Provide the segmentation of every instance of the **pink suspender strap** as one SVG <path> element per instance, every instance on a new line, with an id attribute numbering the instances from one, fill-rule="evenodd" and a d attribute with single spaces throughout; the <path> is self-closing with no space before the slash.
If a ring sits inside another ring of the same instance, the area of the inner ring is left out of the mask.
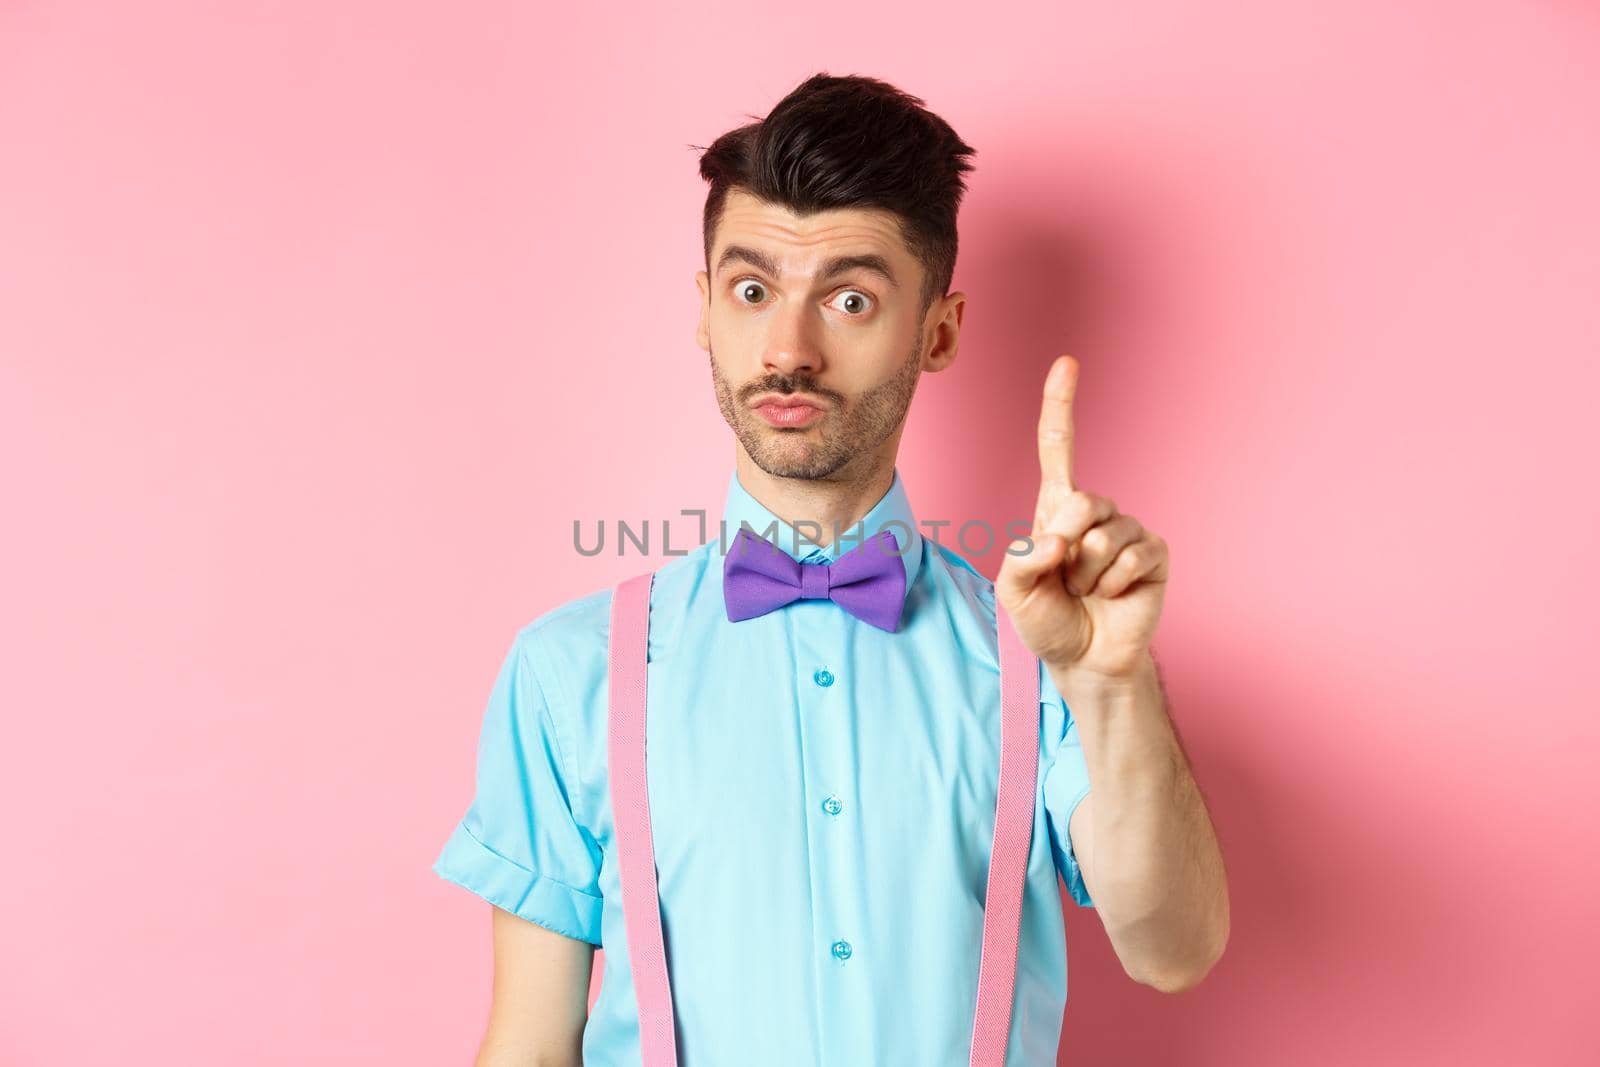
<path id="1" fill-rule="evenodd" d="M 643 1067 L 676 1067 L 677 1055 L 671 992 L 662 933 L 645 772 L 646 687 L 650 590 L 654 572 L 646 572 L 615 585 L 610 617 L 608 753 L 609 775 L 624 918 L 639 1013 Z M 1025 870 L 1032 842 L 1038 751 L 1038 661 L 1014 630 L 1004 609 L 996 602 L 1001 699 L 1001 752 L 995 824 L 986 894 L 979 978 L 970 1063 L 974 1067 L 1003 1067 L 1011 1022 Z"/>
<path id="2" fill-rule="evenodd" d="M 983 935 L 970 1065 L 974 1067 L 1003 1067 L 1011 1023 L 1024 877 L 1032 840 L 1039 741 L 1039 662 L 1012 627 L 1008 614 L 996 599 L 1001 698 L 1001 753 L 994 828 L 985 903 Z"/>
<path id="3" fill-rule="evenodd" d="M 610 616 L 609 660 L 608 769 L 625 928 L 638 1009 L 643 1067 L 677 1067 L 673 1011 L 661 924 L 646 780 L 646 689 L 650 590 L 654 572 L 646 572 L 619 583 L 614 590 Z"/>

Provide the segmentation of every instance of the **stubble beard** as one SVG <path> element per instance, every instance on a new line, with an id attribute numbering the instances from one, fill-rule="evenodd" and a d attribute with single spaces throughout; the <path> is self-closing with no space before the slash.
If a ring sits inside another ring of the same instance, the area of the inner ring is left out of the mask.
<path id="1" fill-rule="evenodd" d="M 923 342 L 920 330 L 914 348 L 893 377 L 853 399 L 817 387 L 809 377 L 767 377 L 743 391 L 748 398 L 764 392 L 797 392 L 831 399 L 833 405 L 817 423 L 801 429 L 785 429 L 771 426 L 745 403 L 735 400 L 732 387 L 719 370 L 713 353 L 708 352 L 719 410 L 753 463 L 764 472 L 775 477 L 815 480 L 830 477 L 857 456 L 880 445 L 893 434 L 905 418 L 918 383 Z"/>

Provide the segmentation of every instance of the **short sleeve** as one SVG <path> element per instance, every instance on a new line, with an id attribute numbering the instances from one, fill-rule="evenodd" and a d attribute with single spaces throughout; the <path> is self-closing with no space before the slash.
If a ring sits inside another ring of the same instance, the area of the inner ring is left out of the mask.
<path id="1" fill-rule="evenodd" d="M 432 869 L 442 878 L 462 886 L 504 910 L 569 937 L 599 945 L 603 899 L 599 888 L 600 850 L 592 835 L 581 826 L 570 805 L 569 781 L 550 706 L 524 646 L 530 635 L 520 632 L 504 660 L 487 703 L 477 749 L 476 790 L 470 806 L 445 843 Z"/>
<path id="2" fill-rule="evenodd" d="M 1089 791 L 1090 783 L 1075 721 L 1048 674 L 1044 670 L 1046 699 L 1053 699 L 1063 710 L 1067 727 L 1045 774 L 1044 785 L 1045 805 L 1056 866 L 1071 896 L 1082 907 L 1094 907 L 1071 844 L 1070 819 L 1078 804 Z"/>

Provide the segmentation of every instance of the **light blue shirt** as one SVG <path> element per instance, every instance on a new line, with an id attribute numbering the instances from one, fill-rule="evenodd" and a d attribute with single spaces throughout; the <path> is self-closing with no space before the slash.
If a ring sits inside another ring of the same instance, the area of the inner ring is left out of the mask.
<path id="1" fill-rule="evenodd" d="M 687 555 L 656 559 L 632 550 L 636 573 L 655 567 L 648 651 L 647 779 L 662 918 L 682 1067 L 896 1067 L 965 1066 L 970 1053 L 999 765 L 1000 707 L 994 586 L 956 552 L 922 535 L 897 469 L 892 486 L 846 538 L 823 548 L 766 509 L 731 475 L 721 529 Z M 604 948 L 603 981 L 582 1040 L 585 1067 L 639 1065 L 638 1018 L 622 909 L 607 773 L 609 587 L 547 610 L 517 632 L 488 699 L 477 754 L 476 796 L 433 864 L 435 873 L 530 921 Z M 1090 785 L 1075 725 L 1047 670 L 1040 668 L 1040 754 L 1032 842 L 1025 879 L 1008 1067 L 1054 1064 L 1068 988 L 1059 874 L 1077 904 L 1092 907 L 1069 841 L 1069 818 Z M 743 523 L 801 561 L 831 562 L 887 525 L 906 548 L 907 593 L 898 633 L 857 620 L 829 599 L 803 599 L 753 619 L 729 622 L 723 596 L 724 552 Z"/>

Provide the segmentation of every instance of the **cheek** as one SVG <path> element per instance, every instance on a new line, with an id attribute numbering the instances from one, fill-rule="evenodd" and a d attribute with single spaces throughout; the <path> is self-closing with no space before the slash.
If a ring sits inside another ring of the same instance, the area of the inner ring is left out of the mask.
<path id="1" fill-rule="evenodd" d="M 882 382 L 902 376 L 917 340 L 913 333 L 886 325 L 883 329 L 859 330 L 852 336 L 838 341 L 838 352 L 848 356 L 851 367 L 860 368 L 855 377 L 864 381 Z"/>
<path id="2" fill-rule="evenodd" d="M 712 341 L 728 349 L 731 353 L 735 351 L 742 353 L 757 345 L 764 343 L 765 335 L 764 320 L 755 315 L 743 314 L 719 304 L 712 304 L 707 326 Z"/>
<path id="3" fill-rule="evenodd" d="M 833 332 L 846 342 L 868 349 L 885 361 L 897 363 L 902 361 L 915 343 L 918 329 L 914 314 L 899 306 L 883 309 L 869 321 L 862 323 L 840 323 Z"/>

